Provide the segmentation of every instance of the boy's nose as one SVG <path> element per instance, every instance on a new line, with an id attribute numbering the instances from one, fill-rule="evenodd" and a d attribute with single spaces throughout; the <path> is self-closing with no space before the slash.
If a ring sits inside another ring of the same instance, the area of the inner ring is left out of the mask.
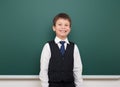
<path id="1" fill-rule="evenodd" d="M 65 26 L 63 24 L 62 29 L 65 29 Z"/>

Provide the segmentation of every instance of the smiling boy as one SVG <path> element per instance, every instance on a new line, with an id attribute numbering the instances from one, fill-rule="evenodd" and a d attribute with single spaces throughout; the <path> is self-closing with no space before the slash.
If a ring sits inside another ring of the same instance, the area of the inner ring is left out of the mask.
<path id="1" fill-rule="evenodd" d="M 44 87 L 82 87 L 82 64 L 80 55 L 79 50 L 76 44 L 72 42 L 69 41 L 67 37 L 69 34 L 71 30 L 71 20 L 69 16 L 65 13 L 60 13 L 54 17 L 53 22 L 53 31 L 55 32 L 56 36 L 54 40 L 47 42 L 44 46 L 41 54 L 40 69 L 40 73 L 39 77 L 41 81 L 41 86 Z"/>

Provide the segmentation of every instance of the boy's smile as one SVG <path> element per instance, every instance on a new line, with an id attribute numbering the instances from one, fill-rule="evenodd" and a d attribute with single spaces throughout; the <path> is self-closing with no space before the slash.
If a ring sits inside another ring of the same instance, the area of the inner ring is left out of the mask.
<path id="1" fill-rule="evenodd" d="M 53 26 L 53 30 L 56 32 L 56 36 L 63 40 L 64 38 L 65 40 L 70 32 L 70 23 L 67 19 L 59 18 L 56 22 L 55 26 Z"/>

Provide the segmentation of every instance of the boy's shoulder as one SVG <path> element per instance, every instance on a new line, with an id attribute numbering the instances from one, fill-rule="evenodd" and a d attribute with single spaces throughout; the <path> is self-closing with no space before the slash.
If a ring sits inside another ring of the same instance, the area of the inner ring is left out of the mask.
<path id="1" fill-rule="evenodd" d="M 53 40 L 48 41 L 46 42 L 50 44 L 51 43 L 55 43 L 55 41 Z"/>
<path id="2" fill-rule="evenodd" d="M 71 44 L 76 44 L 74 42 L 70 41 L 68 42 Z"/>

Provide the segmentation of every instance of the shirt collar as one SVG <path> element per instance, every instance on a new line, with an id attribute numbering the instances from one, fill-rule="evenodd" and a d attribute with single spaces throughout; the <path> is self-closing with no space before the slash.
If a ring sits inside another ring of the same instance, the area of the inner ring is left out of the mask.
<path id="1" fill-rule="evenodd" d="M 54 42 L 58 44 L 60 41 L 64 41 L 63 40 L 62 40 L 56 36 L 54 41 L 56 41 Z M 67 38 L 64 40 L 67 44 L 69 44 L 68 38 Z"/>

